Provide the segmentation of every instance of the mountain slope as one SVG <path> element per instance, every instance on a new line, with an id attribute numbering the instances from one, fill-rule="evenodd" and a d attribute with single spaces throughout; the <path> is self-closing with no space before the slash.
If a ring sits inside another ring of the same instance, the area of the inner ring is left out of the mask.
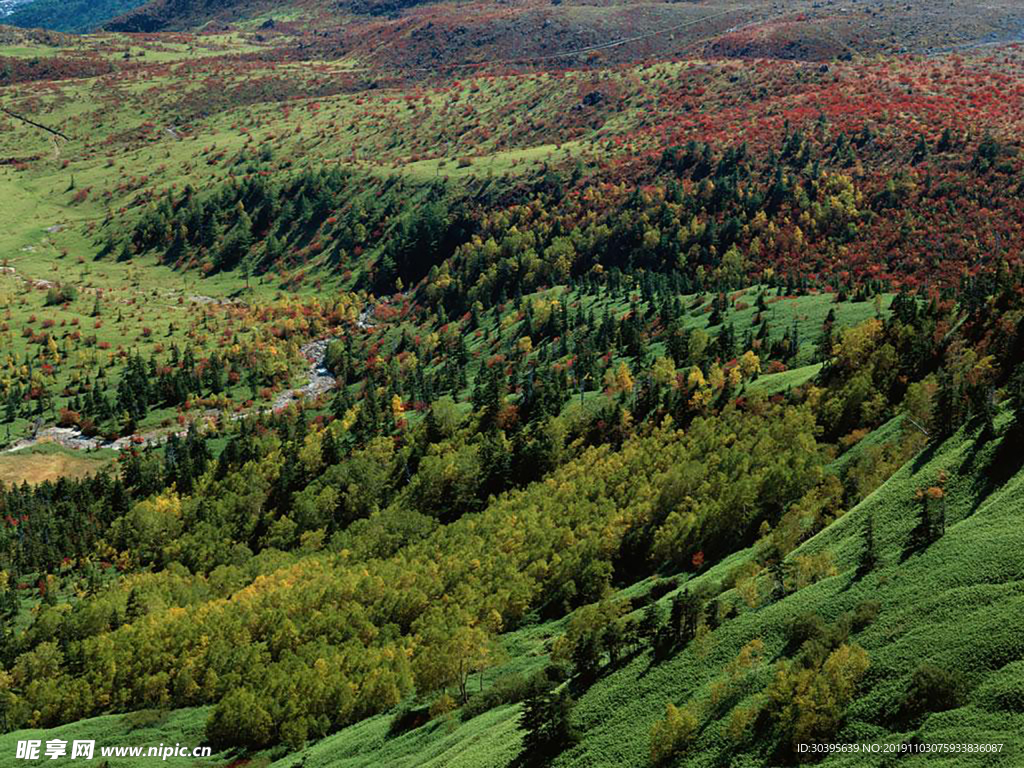
<path id="1" fill-rule="evenodd" d="M 864 501 L 790 555 L 789 564 L 830 551 L 837 572 L 772 603 L 768 598 L 753 609 L 730 583 L 759 556 L 761 545 L 740 552 L 681 585 L 691 591 L 710 590 L 738 612 L 712 631 L 702 631 L 687 647 L 658 662 L 645 650 L 604 671 L 589 687 L 567 684 L 578 700 L 572 715 L 581 742 L 553 759 L 556 768 L 602 765 L 650 767 L 651 730 L 668 701 L 699 713 L 699 727 L 691 744 L 672 764 L 760 766 L 779 765 L 779 735 L 771 718 L 756 715 L 782 665 L 797 654 L 793 641 L 794 630 L 816 615 L 827 630 L 851 621 L 846 640 L 866 650 L 870 664 L 834 738 L 835 743 L 888 745 L 897 752 L 905 743 L 1003 743 L 1003 753 L 904 756 L 900 766 L 1016 766 L 1011 746 L 1024 725 L 1024 646 L 1016 619 L 1024 608 L 1024 582 L 1018 554 L 1024 545 L 1020 514 L 1024 499 L 1024 472 L 1004 439 L 986 440 L 977 434 L 964 431 L 918 455 Z M 281 758 L 280 751 L 252 757 L 271 760 L 273 768 L 348 768 L 444 766 L 448 768 L 499 768 L 516 763 L 522 749 L 521 704 L 501 704 L 471 717 L 457 711 L 403 732 L 395 712 L 369 718 Z M 45 732 L 48 738 L 94 738 L 103 743 L 200 743 L 209 707 L 93 718 Z M 536 672 L 548 664 L 551 646 L 573 621 L 572 617 L 531 625 L 504 636 L 505 663 L 486 674 L 486 692 L 498 681 Z M 945 493 L 946 534 L 922 551 L 908 551 L 920 503 L 917 490 L 942 481 Z M 945 670 L 956 688 L 954 701 L 933 711 L 907 712 L 907 702 L 922 668 Z M 857 767 L 890 765 L 893 753 L 857 753 L 828 756 L 823 765 Z M 878 564 L 871 573 L 857 578 L 867 518 L 873 518 Z M 639 600 L 661 581 L 648 579 L 618 593 L 614 598 Z M 12 750 L 18 739 L 39 738 L 40 731 L 20 731 L 0 737 L 0 751 Z M 218 752 L 207 765 L 219 765 L 232 758 L 231 752 Z M 675 591 L 658 598 L 667 610 Z M 197 764 L 172 758 L 168 765 Z M 132 763 L 114 759 L 112 768 Z M 1005 431 L 1005 417 L 996 426 Z"/>
<path id="2" fill-rule="evenodd" d="M 745 62 L 687 59 L 649 66 L 445 75 L 428 63 L 462 61 L 477 39 L 443 3 L 314 35 L 310 0 L 294 0 L 227 32 L 217 23 L 195 35 L 86 36 L 64 50 L 29 42 L 55 33 L 19 30 L 3 60 L 0 183 L 12 225 L 4 235 L 0 333 L 11 353 L 0 374 L 7 439 L 59 430 L 126 447 L 115 477 L 0 490 L 0 724 L 26 730 L 0 739 L 2 755 L 20 738 L 91 737 L 106 743 L 213 743 L 222 752 L 202 765 L 527 767 L 540 730 L 556 733 L 553 766 L 769 766 L 804 762 L 799 743 L 1007 743 L 1024 723 L 1021 532 L 1024 473 L 1010 443 L 1024 433 L 1024 316 L 1020 133 L 1021 53 L 916 61 Z M 495 64 L 591 43 L 616 8 L 540 7 L 527 0 L 492 25 L 478 2 L 472 24 L 502 33 L 471 56 L 478 61 L 552 17 L 590 22 L 534 40 Z M 372 61 L 330 59 L 326 46 L 384 29 L 395 32 Z M 179 3 L 198 20 L 210 7 L 247 16 L 268 3 Z M 562 706 L 560 728 L 521 727 L 521 716 Z M 1014 764 L 1006 755 L 949 755 L 948 765 Z M 883 754 L 830 757 L 833 764 L 886 764 Z M 786 45 L 793 26 L 774 26 L 764 49 Z M 310 370 L 334 392 L 305 386 Z M 274 414 L 301 389 L 312 396 Z"/>
<path id="3" fill-rule="evenodd" d="M 1024 472 L 1018 471 L 1004 484 L 998 477 L 1006 445 L 961 433 L 934 449 L 926 450 L 836 523 L 792 553 L 788 561 L 831 551 L 838 572 L 781 600 L 752 609 L 744 605 L 737 616 L 666 661 L 657 663 L 644 651 L 580 692 L 573 717 L 582 741 L 556 758 L 554 766 L 650 766 L 651 728 L 669 701 L 681 707 L 689 703 L 701 714 L 699 730 L 680 765 L 777 765 L 778 733 L 758 730 L 759 719 L 753 716 L 743 728 L 745 713 L 758 707 L 777 670 L 775 663 L 794 653 L 789 640 L 795 620 L 815 613 L 832 626 L 846 613 L 877 611 L 877 618 L 861 628 L 856 622 L 849 638 L 868 652 L 870 667 L 834 741 L 900 745 L 906 741 L 1004 743 L 1003 755 L 915 756 L 900 765 L 990 766 L 1015 765 L 1009 749 L 1024 726 L 1024 645 L 1014 619 L 1024 608 L 1024 582 L 1018 554 L 1024 545 L 1020 514 L 1024 499 Z M 519 748 L 520 705 L 500 707 L 463 724 L 433 721 L 401 736 L 389 735 L 391 717 L 381 716 L 348 728 L 274 764 L 275 768 L 457 765 L 478 768 L 504 766 Z M 942 712 L 925 712 L 905 719 L 901 714 L 916 672 L 925 663 L 950 672 L 959 685 L 957 706 Z M 947 533 L 923 552 L 906 554 L 919 503 L 915 490 L 932 484 L 945 475 Z M 522 630 L 509 640 L 525 654 L 511 659 L 510 668 L 539 663 L 535 656 L 544 638 L 557 637 L 567 625 L 565 620 Z M 685 584 L 691 591 L 711 586 L 716 590 L 756 554 L 756 547 L 731 558 Z M 855 577 L 866 518 L 874 518 L 879 566 L 860 580 Z M 886 765 L 884 753 L 833 755 L 823 764 L 841 766 Z M 764 643 L 758 661 L 742 670 L 735 663 L 742 650 L 758 640 Z M 742 604 L 736 589 L 727 589 L 718 600 Z M 650 582 L 626 590 L 623 596 L 639 596 Z M 672 598 L 671 592 L 660 599 L 666 609 Z"/>
<path id="4" fill-rule="evenodd" d="M 268 0 L 150 0 L 146 4 L 135 3 L 135 10 L 125 9 L 123 15 L 106 25 L 110 31 L 137 32 L 151 32 L 195 28 L 209 22 L 233 22 L 249 18 L 263 12 L 283 14 L 299 8 L 309 19 L 334 19 L 342 13 L 375 16 L 396 14 L 406 8 L 421 4 L 425 0 L 344 0 L 340 2 L 324 2 L 320 0 L 294 0 L 285 4 Z"/>
<path id="5" fill-rule="evenodd" d="M 261 0 L 153 0 L 136 10 L 126 13 L 107 24 L 106 28 L 112 31 L 133 32 L 152 32 L 168 29 L 183 29 L 200 25 L 210 20 L 235 21 L 266 8 L 270 8 L 279 5 Z"/>
<path id="6" fill-rule="evenodd" d="M 33 0 L 17 7 L 8 17 L 4 18 L 4 23 L 25 28 L 42 28 L 68 32 L 80 33 L 94 30 L 105 22 L 141 5 L 141 0 Z"/>

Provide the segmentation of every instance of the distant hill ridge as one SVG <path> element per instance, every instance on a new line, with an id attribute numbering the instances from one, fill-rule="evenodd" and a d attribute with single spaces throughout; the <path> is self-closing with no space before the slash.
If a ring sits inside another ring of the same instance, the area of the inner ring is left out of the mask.
<path id="1" fill-rule="evenodd" d="M 96 30 L 106 22 L 141 5 L 145 0 L 28 0 L 28 2 L 11 2 L 11 0 L 0 0 L 0 18 L 6 24 L 23 28 L 41 28 L 63 32 L 80 33 Z"/>
<path id="2" fill-rule="evenodd" d="M 264 0 L 152 0 L 147 3 L 115 19 L 106 25 L 108 30 L 130 32 L 153 32 L 168 29 L 180 30 L 195 27 L 211 21 L 232 22 L 260 13 L 280 8 L 280 4 Z M 324 0 L 303 0 L 294 5 L 307 7 L 312 14 L 324 13 L 328 15 L 339 12 L 377 16 L 395 14 L 407 7 L 423 4 L 424 0 L 343 0 L 339 2 L 328 2 Z"/>
<path id="3" fill-rule="evenodd" d="M 107 29 L 114 31 L 133 32 L 152 32 L 168 29 L 182 29 L 198 25 L 214 19 L 221 19 L 225 21 L 237 20 L 265 8 L 273 7 L 273 4 L 262 0 L 154 0 L 115 19 L 106 25 Z"/>
<path id="4" fill-rule="evenodd" d="M 73 40 L 69 36 L 58 32 L 45 29 L 31 28 L 20 28 L 5 23 L 0 25 L 0 45 L 11 45 L 36 44 L 54 46 L 68 45 Z M 7 23 L 6 17 L 3 21 Z"/>

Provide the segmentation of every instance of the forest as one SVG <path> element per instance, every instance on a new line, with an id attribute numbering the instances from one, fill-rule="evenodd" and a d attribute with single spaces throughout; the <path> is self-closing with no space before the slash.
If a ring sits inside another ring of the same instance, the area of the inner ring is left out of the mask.
<path id="1" fill-rule="evenodd" d="M 691 27 L 693 9 L 654 5 L 636 24 L 637 41 L 592 56 L 596 30 L 624 24 L 617 7 L 466 4 L 464 32 L 452 31 L 448 4 L 155 4 L 86 36 L 5 29 L 0 38 L 0 182 L 11 220 L 0 249 L 0 765 L 25 738 L 210 744 L 209 766 L 687 766 L 890 765 L 893 756 L 807 750 L 806 745 L 879 744 L 911 765 L 932 764 L 922 745 L 975 744 L 938 765 L 1010 765 L 1024 714 L 1024 648 L 1020 639 L 1024 410 L 1024 264 L 1021 247 L 1023 55 L 1013 43 L 925 54 L 889 49 L 864 17 L 816 8 L 736 24 L 725 1 Z M 580 57 L 452 62 L 453 48 L 424 69 L 430 35 L 476 35 L 483 55 L 532 23 L 544 45 L 580 46 Z M 922 46 L 935 44 L 929 19 L 880 13 L 879 21 Z M 643 36 L 669 18 L 682 51 Z"/>

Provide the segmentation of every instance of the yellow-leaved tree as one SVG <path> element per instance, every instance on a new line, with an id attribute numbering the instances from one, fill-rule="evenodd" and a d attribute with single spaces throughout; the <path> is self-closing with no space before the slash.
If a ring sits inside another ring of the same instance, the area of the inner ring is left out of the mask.
<path id="1" fill-rule="evenodd" d="M 760 359 L 756 353 L 751 350 L 747 350 L 739 359 L 739 367 L 742 374 L 743 378 L 749 380 L 761 372 L 761 364 Z"/>
<path id="2" fill-rule="evenodd" d="M 634 379 L 627 365 L 624 361 L 614 368 L 610 367 L 605 371 L 603 382 L 606 389 L 612 394 L 617 394 L 632 391 L 634 384 Z"/>
<path id="3" fill-rule="evenodd" d="M 858 645 L 845 643 L 838 646 L 820 663 L 808 665 L 798 660 L 781 662 L 776 668 L 775 678 L 766 691 L 768 711 L 793 749 L 800 745 L 832 740 L 838 732 L 845 711 L 870 664 L 868 653 Z"/>
<path id="4" fill-rule="evenodd" d="M 697 733 L 699 725 L 699 719 L 690 705 L 680 709 L 670 702 L 666 706 L 665 718 L 656 721 L 651 731 L 651 762 L 655 765 L 661 765 L 686 751 Z"/>

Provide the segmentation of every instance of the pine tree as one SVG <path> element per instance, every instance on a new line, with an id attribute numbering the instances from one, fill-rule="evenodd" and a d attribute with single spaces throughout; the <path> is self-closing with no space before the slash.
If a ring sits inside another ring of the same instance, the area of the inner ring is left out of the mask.
<path id="1" fill-rule="evenodd" d="M 224 366 L 221 358 L 217 353 L 213 353 L 209 358 L 203 372 L 203 383 L 212 393 L 217 394 L 223 391 L 224 385 Z"/>
<path id="2" fill-rule="evenodd" d="M 656 601 L 650 603 L 645 609 L 640 625 L 640 634 L 643 639 L 652 644 L 653 644 L 658 634 L 662 628 L 664 620 L 661 609 Z"/>
<path id="3" fill-rule="evenodd" d="M 339 386 L 334 395 L 331 402 L 331 413 L 337 419 L 343 419 L 353 404 L 347 387 L 343 386 Z"/>
<path id="4" fill-rule="evenodd" d="M 354 430 L 361 442 L 366 442 L 379 434 L 383 426 L 383 409 L 377 391 L 377 385 L 375 379 L 371 376 L 366 381 L 364 388 L 364 396 L 361 401 Z"/>
<path id="5" fill-rule="evenodd" d="M 325 466 L 332 466 L 340 462 L 341 458 L 340 452 L 332 430 L 329 428 L 325 430 L 321 450 L 321 457 Z"/>
<path id="6" fill-rule="evenodd" d="M 579 637 L 574 645 L 572 653 L 572 661 L 574 672 L 581 680 L 588 682 L 595 679 L 599 671 L 603 649 L 596 634 L 592 632 L 586 632 Z"/>
<path id="7" fill-rule="evenodd" d="M 920 135 L 913 151 L 911 158 L 911 164 L 916 165 L 925 160 L 929 154 L 929 146 L 924 136 Z"/>
<path id="8" fill-rule="evenodd" d="M 197 477 L 203 474 L 212 459 L 212 455 L 206 442 L 200 434 L 194 421 L 189 427 L 184 444 L 192 469 L 193 477 Z"/>
<path id="9" fill-rule="evenodd" d="M 664 656 L 668 652 L 679 646 L 684 646 L 695 637 L 701 610 L 700 599 L 688 589 L 684 589 L 681 593 L 677 593 L 672 599 L 668 623 L 661 634 L 656 651 L 656 655 Z"/>
<path id="10" fill-rule="evenodd" d="M 874 532 L 874 515 L 868 515 L 865 519 L 864 523 L 863 538 L 863 546 L 860 553 L 857 570 L 857 575 L 859 579 L 871 572 L 876 566 L 878 561 L 876 547 Z"/>
<path id="11" fill-rule="evenodd" d="M 944 128 L 940 138 L 936 145 L 936 152 L 942 153 L 947 151 L 953 147 L 953 139 L 951 131 L 948 127 Z"/>
<path id="12" fill-rule="evenodd" d="M 945 494 L 943 488 L 937 485 L 924 489 L 918 489 L 916 496 L 919 503 L 918 510 L 917 523 L 911 533 L 907 549 L 908 554 L 922 551 L 943 536 L 945 532 Z"/>
<path id="13" fill-rule="evenodd" d="M 544 691 L 525 700 L 519 723 L 520 728 L 524 731 L 522 759 L 526 765 L 546 765 L 562 751 L 576 742 L 578 735 L 571 722 L 571 715 L 575 702 L 566 690 L 556 692 Z"/>
<path id="14" fill-rule="evenodd" d="M 272 267 L 283 256 L 284 249 L 279 239 L 273 233 L 267 237 L 264 246 L 264 262 L 268 267 Z"/>
<path id="15" fill-rule="evenodd" d="M 225 237 L 219 249 L 215 262 L 218 269 L 227 270 L 232 269 L 240 263 L 248 254 L 252 246 L 254 239 L 252 231 L 252 223 L 243 206 L 239 202 L 235 224 Z"/>
<path id="16" fill-rule="evenodd" d="M 981 425 L 979 436 L 981 440 L 987 440 L 994 436 L 995 432 L 994 420 L 995 415 L 994 389 L 986 383 L 981 382 L 969 387 L 968 394 L 972 415 Z"/>
<path id="17" fill-rule="evenodd" d="M 933 421 L 936 439 L 941 440 L 951 436 L 961 426 L 960 409 L 961 398 L 953 374 L 944 368 L 939 375 L 938 387 L 933 412 Z"/>

